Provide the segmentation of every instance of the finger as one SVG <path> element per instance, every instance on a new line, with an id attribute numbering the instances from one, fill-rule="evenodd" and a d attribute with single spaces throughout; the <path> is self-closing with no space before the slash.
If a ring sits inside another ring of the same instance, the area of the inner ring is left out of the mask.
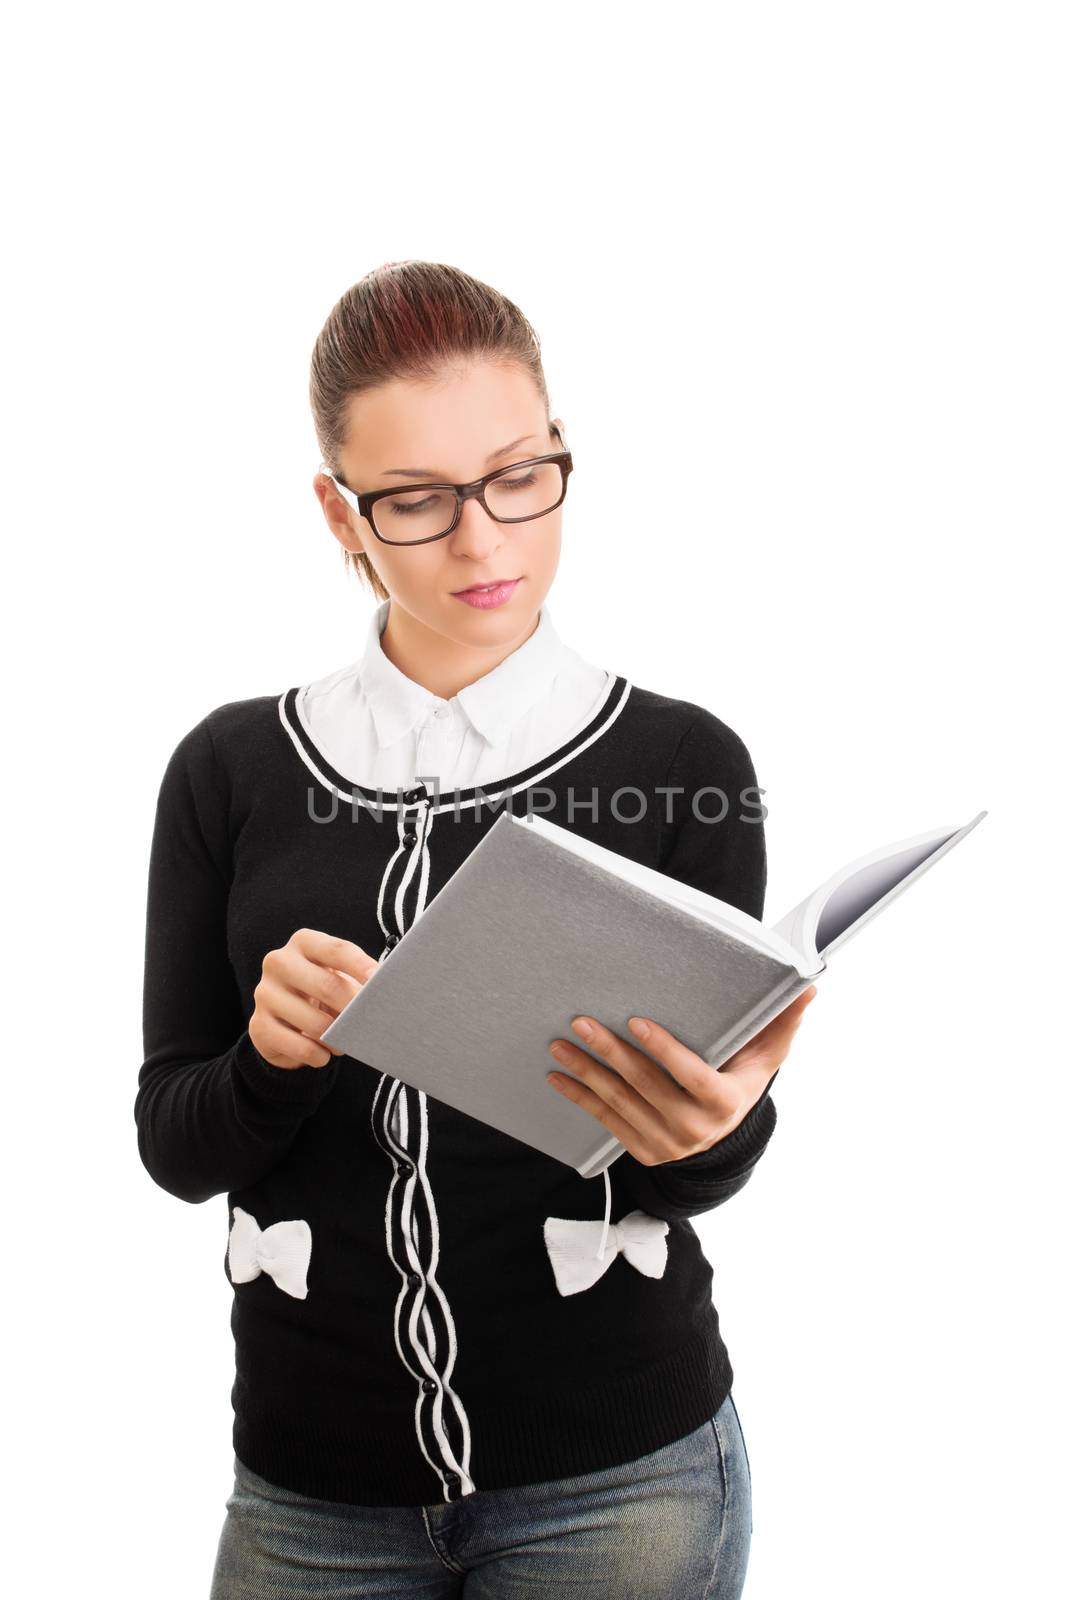
<path id="1" fill-rule="evenodd" d="M 273 1014 L 264 1012 L 258 1020 L 253 1044 L 260 1054 L 271 1063 L 291 1068 L 303 1065 L 322 1067 L 331 1062 L 334 1054 L 329 1047 L 290 1026 L 282 1019 Z"/>
<path id="2" fill-rule="evenodd" d="M 660 1062 L 671 1076 L 665 1081 L 674 1083 L 675 1105 L 680 1091 L 688 1101 L 694 1101 L 706 1111 L 719 1115 L 733 1104 L 733 1095 L 726 1091 L 716 1071 L 694 1051 L 677 1039 L 667 1028 L 650 1018 L 630 1018 L 628 1025 L 640 1042 L 641 1049 Z M 648 1031 L 642 1034 L 642 1023 Z"/>
<path id="3" fill-rule="evenodd" d="M 554 1041 L 563 1048 L 554 1056 L 560 1065 L 576 1076 L 602 1106 L 607 1108 L 647 1143 L 666 1147 L 672 1129 L 684 1128 L 690 1108 L 697 1110 L 689 1096 L 684 1094 L 658 1064 L 594 1019 L 587 1019 L 592 1027 L 587 1051 L 567 1040 Z M 596 1051 L 603 1061 L 598 1061 L 589 1051 Z"/>
<path id="4" fill-rule="evenodd" d="M 274 970 L 268 971 L 265 964 L 264 974 L 255 992 L 256 1005 L 289 1026 L 318 1040 L 321 1034 L 334 1018 L 335 1013 L 324 1004 L 320 1004 L 288 982 L 280 981 Z M 347 978 L 339 980 L 347 984 L 353 981 Z M 312 972 L 320 970 L 310 966 Z"/>
<path id="5" fill-rule="evenodd" d="M 299 929 L 291 937 L 289 945 L 315 964 L 347 974 L 361 984 L 369 979 L 381 964 L 361 947 L 349 940 L 312 929 Z"/>
<path id="6" fill-rule="evenodd" d="M 611 1133 L 644 1165 L 651 1165 L 662 1159 L 654 1143 L 650 1143 L 642 1132 L 612 1105 L 607 1103 L 588 1084 L 556 1068 L 554 1078 L 558 1085 L 552 1092 L 561 1094 L 578 1105 L 597 1120 Z"/>
<path id="7" fill-rule="evenodd" d="M 805 1012 L 817 992 L 813 985 L 799 996 L 722 1065 L 718 1070 L 725 1074 L 745 1074 L 755 1067 L 762 1070 L 769 1065 L 775 1070 L 784 1061 Z"/>
<path id="8" fill-rule="evenodd" d="M 291 988 L 319 1004 L 331 1020 L 337 1016 L 364 985 L 361 981 L 331 967 L 325 967 L 308 960 L 294 951 L 288 951 L 283 970 L 283 981 Z"/>
<path id="9" fill-rule="evenodd" d="M 290 987 L 321 1003 L 335 1018 L 381 965 L 360 947 L 348 941 L 318 934 L 311 930 L 302 930 L 300 936 L 295 938 L 276 955 L 283 980 Z"/>
<path id="10" fill-rule="evenodd" d="M 303 928 L 297 931 L 286 945 L 268 953 L 263 962 L 263 975 L 291 998 L 274 995 L 272 1009 L 317 1039 L 328 1025 L 336 1018 L 380 965 L 361 948 L 349 941 Z M 345 1053 L 327 1042 L 324 1047 L 334 1056 Z M 320 965 L 320 958 L 337 961 L 338 966 Z M 364 980 L 349 974 L 353 971 L 365 974 Z M 306 1005 L 312 1006 L 312 1013 L 307 1012 Z"/>
<path id="11" fill-rule="evenodd" d="M 765 1031 L 770 1038 L 773 1029 L 773 1036 L 789 1040 L 797 1031 L 806 1011 L 816 994 L 816 989 L 812 986 L 797 997 L 774 1018 Z"/>

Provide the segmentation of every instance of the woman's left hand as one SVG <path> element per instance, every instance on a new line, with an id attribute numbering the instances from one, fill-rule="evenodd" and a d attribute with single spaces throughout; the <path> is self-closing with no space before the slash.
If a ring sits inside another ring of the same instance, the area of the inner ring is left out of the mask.
<path id="1" fill-rule="evenodd" d="M 573 1078 L 556 1072 L 547 1079 L 556 1089 L 598 1119 L 643 1165 L 653 1166 L 710 1149 L 742 1122 L 786 1057 L 803 1015 L 817 991 L 813 984 L 716 1070 L 652 1019 L 631 1018 L 628 1025 L 640 1042 L 640 1049 L 589 1017 L 575 1017 L 571 1027 L 582 1036 L 582 1023 L 590 1027 L 585 1040 L 601 1061 L 569 1041 L 553 1040 L 550 1051 Z"/>

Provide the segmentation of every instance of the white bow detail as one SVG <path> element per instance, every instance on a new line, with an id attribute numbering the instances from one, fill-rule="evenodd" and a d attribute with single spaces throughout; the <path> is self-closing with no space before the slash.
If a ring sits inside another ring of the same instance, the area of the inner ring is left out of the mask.
<path id="1" fill-rule="evenodd" d="M 234 1207 L 234 1222 L 229 1236 L 228 1259 L 231 1280 L 235 1283 L 252 1281 L 263 1271 L 272 1277 L 278 1287 L 295 1298 L 307 1298 L 306 1276 L 311 1254 L 312 1238 L 309 1224 L 303 1220 L 278 1221 L 262 1231 L 253 1216 L 239 1207 Z"/>
<path id="2" fill-rule="evenodd" d="M 544 1237 L 559 1293 L 566 1296 L 585 1290 L 597 1281 L 620 1253 L 638 1270 L 648 1277 L 662 1278 L 666 1267 L 668 1222 L 634 1209 L 616 1224 L 608 1224 L 603 1256 L 598 1256 L 599 1240 L 603 1232 L 600 1222 L 549 1217 L 544 1224 Z"/>

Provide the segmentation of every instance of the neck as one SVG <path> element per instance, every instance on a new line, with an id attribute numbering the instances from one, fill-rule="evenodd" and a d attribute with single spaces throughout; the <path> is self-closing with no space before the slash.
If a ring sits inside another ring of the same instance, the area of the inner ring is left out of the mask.
<path id="1" fill-rule="evenodd" d="M 461 690 L 490 672 L 531 637 L 539 625 L 540 611 L 513 637 L 484 646 L 477 646 L 447 637 L 430 628 L 390 598 L 386 624 L 380 636 L 380 646 L 387 659 L 406 676 L 440 698 L 451 699 Z"/>

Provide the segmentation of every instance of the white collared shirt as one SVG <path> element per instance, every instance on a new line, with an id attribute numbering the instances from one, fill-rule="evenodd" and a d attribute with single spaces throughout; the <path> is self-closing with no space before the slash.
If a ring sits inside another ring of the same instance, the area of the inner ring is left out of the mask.
<path id="1" fill-rule="evenodd" d="M 390 600 L 378 604 L 369 624 L 362 658 L 301 688 L 296 709 L 310 739 L 338 772 L 364 787 L 394 791 L 418 780 L 443 793 L 496 780 L 524 769 L 557 748 L 587 722 L 612 674 L 589 663 L 560 639 L 544 602 L 537 627 L 527 640 L 490 671 L 446 701 L 401 672 L 383 652 L 379 639 L 388 618 Z"/>

